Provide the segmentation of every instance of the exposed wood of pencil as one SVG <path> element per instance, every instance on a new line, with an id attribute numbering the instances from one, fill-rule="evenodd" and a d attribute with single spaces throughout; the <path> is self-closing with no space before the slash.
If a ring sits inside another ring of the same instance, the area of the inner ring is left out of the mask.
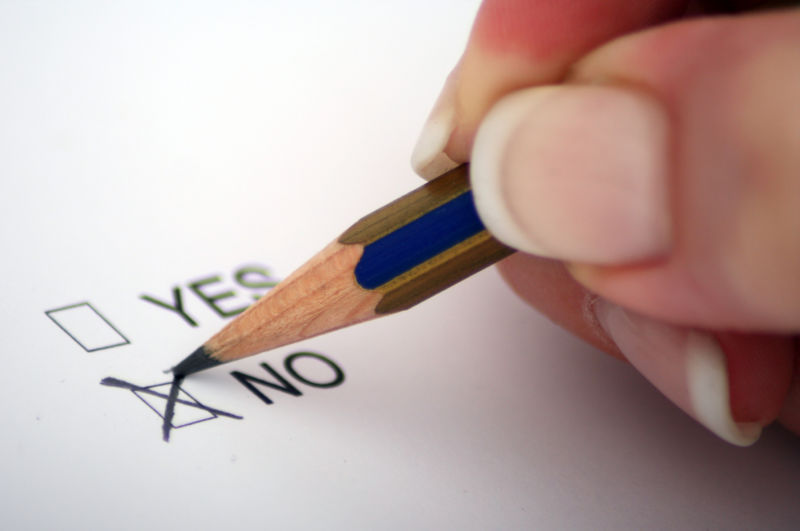
<path id="1" fill-rule="evenodd" d="M 381 298 L 381 293 L 366 290 L 357 285 L 352 273 L 363 251 L 362 245 L 344 245 L 334 241 L 206 342 L 204 347 L 209 356 L 224 363 L 315 336 L 345 326 L 368 320 L 376 316 L 374 309 Z"/>

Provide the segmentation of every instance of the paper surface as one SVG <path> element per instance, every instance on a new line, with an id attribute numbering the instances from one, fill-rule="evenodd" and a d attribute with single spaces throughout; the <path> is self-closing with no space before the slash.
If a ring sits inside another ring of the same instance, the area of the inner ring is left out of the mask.
<path id="1" fill-rule="evenodd" d="M 366 212 L 421 184 L 407 164 L 413 143 L 442 82 L 463 48 L 477 2 L 136 2 L 3 2 L 0 7 L 0 155 L 4 295 L 0 303 L 4 348 L 0 393 L 5 428 L 0 443 L 0 526 L 4 529 L 597 529 L 791 529 L 800 521 L 800 447 L 796 438 L 778 429 L 768 430 L 754 448 L 743 450 L 719 441 L 671 406 L 629 368 L 600 354 L 559 330 L 515 298 L 493 270 L 485 271 L 415 309 L 207 371 L 183 383 L 169 444 L 161 439 L 168 369 L 245 307 Z M 139 386 L 136 390 L 99 385 L 108 376 Z"/>

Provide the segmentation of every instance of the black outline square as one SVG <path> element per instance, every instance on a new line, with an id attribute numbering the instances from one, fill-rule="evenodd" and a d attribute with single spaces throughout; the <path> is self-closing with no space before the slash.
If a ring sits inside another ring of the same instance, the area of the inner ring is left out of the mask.
<path id="1" fill-rule="evenodd" d="M 44 312 L 55 324 L 87 352 L 94 352 L 105 349 L 127 345 L 131 343 L 125 336 L 87 301 L 82 302 L 50 310 Z M 51 314 L 62 311 L 73 309 L 81 306 L 86 306 L 90 309 L 104 322 L 124 340 L 121 342 L 90 349 L 85 346 L 81 341 L 57 321 Z"/>
<path id="2" fill-rule="evenodd" d="M 219 418 L 219 416 L 212 412 L 204 408 L 202 404 L 182 387 L 179 386 L 179 398 L 181 393 L 188 397 L 193 402 L 197 405 L 197 408 L 205 411 L 210 416 L 179 425 L 170 424 L 173 429 L 176 429 L 207 421 Z M 164 414 L 154 407 L 135 390 L 131 390 L 131 392 L 153 411 L 158 414 L 160 418 L 164 419 Z M 155 384 L 143 388 L 145 389 L 154 389 L 158 387 L 166 386 L 168 387 L 172 385 L 171 381 Z M 193 406 L 184 406 L 188 408 Z"/>

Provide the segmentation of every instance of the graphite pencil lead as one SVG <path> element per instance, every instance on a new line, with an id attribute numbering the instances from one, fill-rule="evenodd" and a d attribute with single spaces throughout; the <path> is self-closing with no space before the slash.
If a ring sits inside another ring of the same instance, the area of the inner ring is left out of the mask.
<path id="1" fill-rule="evenodd" d="M 176 378 L 183 378 L 190 374 L 210 368 L 221 364 L 221 362 L 211 357 L 203 345 L 171 369 Z"/>

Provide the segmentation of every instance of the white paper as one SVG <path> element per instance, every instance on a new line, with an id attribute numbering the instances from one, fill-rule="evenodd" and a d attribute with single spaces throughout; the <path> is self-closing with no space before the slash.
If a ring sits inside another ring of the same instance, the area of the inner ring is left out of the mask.
<path id="1" fill-rule="evenodd" d="M 462 51 L 477 2 L 74 2 L 0 2 L 0 158 L 4 294 L 0 303 L 4 348 L 0 393 L 5 428 L 0 444 L 1 529 L 791 529 L 800 517 L 800 453 L 796 438 L 778 429 L 768 430 L 756 447 L 744 450 L 722 443 L 671 406 L 632 370 L 571 338 L 519 301 L 490 269 L 414 309 L 198 374 L 185 381 L 168 443 L 162 440 L 163 397 L 99 384 L 110 376 L 147 388 L 170 381 L 163 373 L 230 320 L 219 315 L 248 305 L 266 289 L 248 287 L 265 276 L 241 268 L 264 268 L 274 278 L 284 277 L 359 217 L 420 184 L 407 164 L 413 142 L 449 69 Z M 268 405 L 230 374 L 234 371 L 275 382 L 264 362 L 301 394 L 257 386 L 273 403 Z M 185 316 L 143 299 L 144 295 L 173 304 L 177 288 Z M 231 418 L 191 405 L 194 401 L 244 418 Z"/>

